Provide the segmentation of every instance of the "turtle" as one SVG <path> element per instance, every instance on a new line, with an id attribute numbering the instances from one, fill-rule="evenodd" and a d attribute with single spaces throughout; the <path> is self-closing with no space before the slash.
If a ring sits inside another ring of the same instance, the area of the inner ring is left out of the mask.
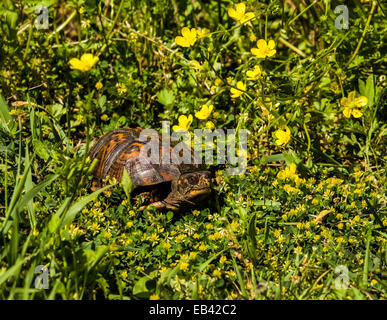
<path id="1" fill-rule="evenodd" d="M 192 161 L 181 161 L 181 151 L 175 151 L 176 143 L 171 142 L 168 150 L 162 144 L 160 135 L 157 135 L 160 158 L 167 153 L 174 161 L 155 163 L 150 160 L 149 153 L 141 152 L 149 140 L 140 139 L 141 128 L 125 128 L 115 129 L 102 136 L 90 149 L 89 156 L 92 161 L 98 159 L 93 171 L 94 178 L 93 185 L 100 185 L 102 180 L 108 177 L 121 181 L 123 170 L 127 170 L 135 188 L 130 196 L 136 200 L 142 199 L 140 210 L 153 206 L 159 210 L 170 210 L 176 212 L 203 204 L 209 197 L 211 193 L 211 172 L 207 170 L 204 165 L 198 164 L 191 149 L 187 146 L 183 152 L 188 151 Z"/>

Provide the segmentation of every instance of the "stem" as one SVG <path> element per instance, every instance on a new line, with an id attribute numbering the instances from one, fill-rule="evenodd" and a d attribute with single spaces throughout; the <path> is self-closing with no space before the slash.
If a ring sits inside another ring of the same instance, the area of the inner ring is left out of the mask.
<path id="1" fill-rule="evenodd" d="M 288 27 L 291 24 L 297 19 L 304 13 L 308 10 L 315 4 L 317 3 L 317 1 L 313 1 L 312 3 L 303 10 L 294 18 L 288 23 Z"/>
<path id="2" fill-rule="evenodd" d="M 305 58 L 306 58 L 306 54 L 304 53 L 296 47 L 294 46 L 290 43 L 281 37 L 278 38 L 279 42 L 283 43 L 285 45 L 302 57 Z"/>
<path id="3" fill-rule="evenodd" d="M 32 36 L 33 30 L 33 25 L 31 24 L 29 29 L 29 33 L 26 47 L 25 52 L 23 56 L 23 60 L 27 60 L 26 59 L 28 52 Z"/>
<path id="4" fill-rule="evenodd" d="M 117 22 L 118 18 L 122 8 L 123 4 L 123 2 L 125 1 L 121 0 L 117 13 L 113 22 L 113 24 L 110 29 L 108 34 L 107 37 L 109 39 Z"/>
<path id="5" fill-rule="evenodd" d="M 309 134 L 305 123 L 303 125 L 306 135 L 308 144 L 307 148 L 307 152 L 309 152 L 311 144 L 311 142 Z"/>
<path id="6" fill-rule="evenodd" d="M 77 12 L 78 11 L 74 10 L 65 22 L 57 28 L 54 32 L 50 34 L 48 38 L 50 39 L 51 37 L 57 33 L 58 33 L 67 26 L 68 22 L 69 24 L 71 20 L 76 16 Z"/>
<path id="7" fill-rule="evenodd" d="M 350 58 L 345 66 L 349 66 L 350 64 L 356 56 L 360 48 L 363 41 L 369 25 L 371 21 L 374 11 L 376 7 L 377 2 L 373 0 L 372 5 L 372 6 L 367 20 L 362 34 L 360 39 L 354 52 Z"/>

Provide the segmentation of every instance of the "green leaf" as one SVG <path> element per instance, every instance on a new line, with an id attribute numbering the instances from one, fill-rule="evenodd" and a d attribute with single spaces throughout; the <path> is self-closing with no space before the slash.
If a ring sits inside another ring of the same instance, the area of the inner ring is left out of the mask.
<path id="1" fill-rule="evenodd" d="M 51 115 L 56 121 L 59 121 L 62 116 L 62 115 L 66 114 L 67 110 L 62 104 L 55 104 L 51 105 L 48 105 L 47 107 L 48 111 Z"/>
<path id="2" fill-rule="evenodd" d="M 285 159 L 284 154 L 282 153 L 278 153 L 280 154 L 275 154 L 268 156 L 264 157 L 265 162 L 270 163 L 268 162 L 273 162 L 284 161 Z"/>
<path id="3" fill-rule="evenodd" d="M 48 147 L 41 141 L 37 139 L 33 139 L 32 142 L 34 149 L 34 151 L 39 157 L 40 158 L 46 161 L 49 159 L 50 155 L 48 151 Z"/>
<path id="4" fill-rule="evenodd" d="M 85 197 L 81 198 L 78 202 L 71 206 L 67 212 L 64 215 L 61 225 L 62 228 L 68 224 L 75 218 L 76 214 L 82 210 L 87 204 L 95 199 L 99 194 L 107 189 L 115 185 L 109 185 L 100 189 Z"/>
<path id="5" fill-rule="evenodd" d="M 11 11 L 6 11 L 5 15 L 6 19 L 6 21 L 10 29 L 15 29 L 17 25 L 18 16 L 17 12 Z"/>
<path id="6" fill-rule="evenodd" d="M 284 153 L 284 157 L 287 164 L 287 165 L 291 165 L 289 164 L 293 163 L 297 164 L 301 162 L 301 160 L 298 156 L 296 152 L 292 151 L 288 151 L 290 152 Z"/>
<path id="7" fill-rule="evenodd" d="M 374 104 L 375 91 L 374 78 L 373 74 L 371 74 L 367 79 L 365 84 L 360 78 L 359 81 L 359 89 L 360 95 L 367 97 L 368 101 L 368 105 L 371 106 Z"/>
<path id="8" fill-rule="evenodd" d="M 281 203 L 277 201 L 267 200 L 254 200 L 253 203 L 254 205 L 259 206 L 275 207 L 279 207 L 281 204 Z"/>
<path id="9" fill-rule="evenodd" d="M 102 95 L 98 101 L 99 107 L 100 107 L 102 112 L 105 112 L 106 109 L 105 104 L 107 99 L 105 95 Z"/>
<path id="10" fill-rule="evenodd" d="M 135 284 L 133 288 L 133 293 L 136 297 L 141 298 L 148 298 L 151 294 L 152 293 L 148 290 L 151 288 L 155 281 L 154 280 L 149 278 L 149 276 L 145 276 L 141 278 L 135 283 Z"/>
<path id="11" fill-rule="evenodd" d="M 11 115 L 9 113 L 8 107 L 2 95 L 0 95 L 0 119 L 2 123 L 2 124 L 7 131 L 9 131 L 9 127 L 7 126 L 13 126 L 14 124 L 15 123 L 11 121 L 12 119 Z"/>
<path id="12" fill-rule="evenodd" d="M 57 215 L 53 215 L 48 223 L 48 229 L 51 234 L 55 233 L 58 228 L 60 224 L 60 219 Z"/>
<path id="13" fill-rule="evenodd" d="M 168 211 L 167 214 L 167 220 L 168 222 L 172 220 L 174 213 L 172 211 Z"/>
<path id="14" fill-rule="evenodd" d="M 163 89 L 157 93 L 157 97 L 158 101 L 159 102 L 165 106 L 169 106 L 173 104 L 175 97 L 172 90 L 168 90 L 164 88 L 165 89 Z"/>
<path id="15" fill-rule="evenodd" d="M 59 177 L 59 174 L 57 174 L 50 177 L 46 180 L 35 186 L 30 190 L 23 196 L 18 204 L 18 209 L 21 210 L 24 206 L 28 204 L 28 202 L 32 200 L 39 192 L 47 186 L 51 184 L 53 181 Z"/>
<path id="16" fill-rule="evenodd" d="M 134 186 L 132 180 L 129 175 L 126 169 L 124 169 L 123 172 L 121 180 L 121 184 L 128 199 L 130 199 L 130 195 L 134 188 Z"/>
<path id="17" fill-rule="evenodd" d="M 247 239 L 247 243 L 246 244 L 248 253 L 252 261 L 257 262 L 256 250 L 257 246 L 256 237 L 256 212 L 251 218 L 248 225 Z"/>

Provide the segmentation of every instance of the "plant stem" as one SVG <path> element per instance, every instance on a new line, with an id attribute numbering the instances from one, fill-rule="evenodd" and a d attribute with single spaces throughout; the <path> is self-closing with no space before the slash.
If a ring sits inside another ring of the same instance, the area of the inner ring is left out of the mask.
<path id="1" fill-rule="evenodd" d="M 350 58 L 345 66 L 349 66 L 350 64 L 356 56 L 360 48 L 363 41 L 369 25 L 371 21 L 374 11 L 376 7 L 377 2 L 373 0 L 372 5 L 372 6 L 367 20 L 362 34 L 360 39 L 354 52 Z"/>
<path id="2" fill-rule="evenodd" d="M 295 52 L 299 55 L 303 57 L 304 58 L 306 58 L 306 54 L 304 53 L 296 47 L 294 46 L 290 43 L 281 37 L 278 38 L 279 42 L 283 43 L 285 45 Z"/>

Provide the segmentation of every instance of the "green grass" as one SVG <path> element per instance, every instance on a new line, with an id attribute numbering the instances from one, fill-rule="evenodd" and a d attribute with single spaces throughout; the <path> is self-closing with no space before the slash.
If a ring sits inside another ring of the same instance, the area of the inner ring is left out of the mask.
<path id="1" fill-rule="evenodd" d="M 230 17 L 228 10 L 238 4 L 231 1 L 99 1 L 46 1 L 50 17 L 48 31 L 34 28 L 36 1 L 3 1 L 0 5 L 0 271 L 0 299 L 387 299 L 387 179 L 386 72 L 385 41 L 387 7 L 380 1 L 352 1 L 349 10 L 349 29 L 336 29 L 334 10 L 339 1 L 262 1 L 245 1 L 247 12 L 254 12 L 256 18 L 242 25 Z M 91 192 L 92 165 L 86 154 L 93 142 L 104 133 L 119 127 L 161 128 L 161 121 L 168 120 L 178 126 L 180 115 L 193 116 L 189 130 L 207 127 L 248 130 L 247 172 L 230 177 L 225 173 L 231 164 L 207 166 L 216 176 L 215 195 L 205 208 L 178 213 L 137 210 L 138 205 L 129 199 L 130 185 L 109 181 L 103 189 Z M 176 38 L 184 27 L 210 30 L 190 47 L 182 47 Z M 257 58 L 251 51 L 259 39 L 274 40 L 276 52 L 271 57 Z M 70 68 L 70 60 L 81 56 L 90 52 L 100 60 L 85 72 Z M 36 287 L 38 265 L 48 269 L 48 290 Z M 203 120 L 194 116 L 205 105 L 215 106 L 208 118 Z M 345 100 L 354 90 L 358 99 L 352 107 Z M 250 70 L 260 66 L 261 76 L 251 80 Z M 246 87 L 231 98 L 239 81 Z"/>

